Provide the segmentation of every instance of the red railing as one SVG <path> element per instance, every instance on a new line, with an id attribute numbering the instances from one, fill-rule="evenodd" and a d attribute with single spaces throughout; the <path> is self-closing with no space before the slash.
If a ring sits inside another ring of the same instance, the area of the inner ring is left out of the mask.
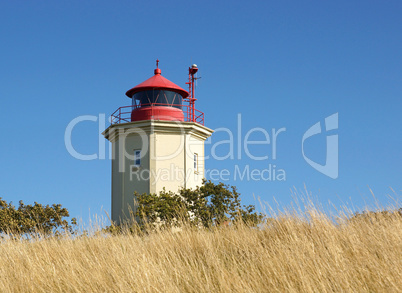
<path id="1" fill-rule="evenodd" d="M 195 122 L 204 125 L 204 113 L 196 109 L 191 108 L 189 105 L 178 105 L 174 104 L 174 105 L 159 103 L 153 103 L 151 104 L 134 105 L 119 107 L 111 116 L 111 124 L 117 124 L 131 122 L 131 114 L 134 109 L 142 108 L 147 107 L 158 107 L 162 106 L 169 107 L 175 106 L 177 108 L 181 107 L 184 115 L 184 122 Z"/>

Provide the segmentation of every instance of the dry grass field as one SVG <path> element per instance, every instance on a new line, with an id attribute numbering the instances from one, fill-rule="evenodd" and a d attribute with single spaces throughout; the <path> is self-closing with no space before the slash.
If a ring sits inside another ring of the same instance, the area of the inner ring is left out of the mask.
<path id="1" fill-rule="evenodd" d="M 351 221 L 339 220 L 336 224 L 324 214 L 313 210 L 301 215 L 279 215 L 260 230 L 246 227 L 221 227 L 210 230 L 200 230 L 185 227 L 181 232 L 161 231 L 142 236 L 131 235 L 107 236 L 103 235 L 41 239 L 26 241 L 3 240 L 0 244 L 0 292 L 402 292 L 402 218 L 398 213 L 388 214 L 374 214 Z"/>

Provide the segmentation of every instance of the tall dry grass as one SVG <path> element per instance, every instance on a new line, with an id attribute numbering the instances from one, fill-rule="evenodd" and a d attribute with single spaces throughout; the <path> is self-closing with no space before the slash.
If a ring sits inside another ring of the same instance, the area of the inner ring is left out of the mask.
<path id="1" fill-rule="evenodd" d="M 402 217 L 396 213 L 357 218 L 353 221 L 342 221 L 336 224 L 325 215 L 314 210 L 306 212 L 303 217 L 295 215 L 280 215 L 260 230 L 243 226 L 217 228 L 211 231 L 185 228 L 180 232 L 162 231 L 143 236 L 129 235 L 110 236 L 68 237 L 26 241 L 5 240 L 0 245 L 0 292 L 397 292 L 402 290 Z"/>

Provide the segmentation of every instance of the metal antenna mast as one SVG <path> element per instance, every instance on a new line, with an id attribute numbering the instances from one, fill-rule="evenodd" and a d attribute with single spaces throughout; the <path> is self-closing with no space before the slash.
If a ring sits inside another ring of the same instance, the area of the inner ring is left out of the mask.
<path id="1" fill-rule="evenodd" d="M 195 81 L 199 78 L 195 77 L 196 72 L 197 74 L 198 68 L 196 64 L 194 64 L 190 67 L 189 68 L 189 80 L 186 84 L 190 85 L 189 86 L 189 95 L 188 100 L 189 98 L 190 114 L 189 121 L 194 122 L 196 122 L 195 111 L 195 101 L 198 99 L 195 99 L 195 90 L 194 92 L 195 86 Z"/>

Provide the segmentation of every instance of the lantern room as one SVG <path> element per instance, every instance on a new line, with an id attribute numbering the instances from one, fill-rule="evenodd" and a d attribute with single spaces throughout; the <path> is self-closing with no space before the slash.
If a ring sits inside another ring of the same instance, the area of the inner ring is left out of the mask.
<path id="1" fill-rule="evenodd" d="M 117 109 L 111 116 L 111 124 L 118 124 L 149 120 L 188 122 L 193 122 L 204 125 L 204 113 L 195 108 L 194 86 L 197 79 L 195 76 L 198 70 L 197 64 L 193 64 L 188 70 L 188 82 L 186 82 L 190 90 L 187 91 L 167 79 L 161 75 L 161 70 L 159 67 L 159 59 L 156 62 L 156 68 L 152 77 L 132 88 L 125 93 L 132 101 L 130 106 L 124 106 Z"/>
<path id="2" fill-rule="evenodd" d="M 158 66 L 159 60 L 157 60 L 157 67 L 154 71 L 154 76 L 134 87 L 126 92 L 127 96 L 132 99 L 132 104 L 131 121 L 152 120 L 181 121 L 185 121 L 183 110 L 183 99 L 185 99 L 189 96 L 188 92 L 161 75 L 161 70 Z"/>

